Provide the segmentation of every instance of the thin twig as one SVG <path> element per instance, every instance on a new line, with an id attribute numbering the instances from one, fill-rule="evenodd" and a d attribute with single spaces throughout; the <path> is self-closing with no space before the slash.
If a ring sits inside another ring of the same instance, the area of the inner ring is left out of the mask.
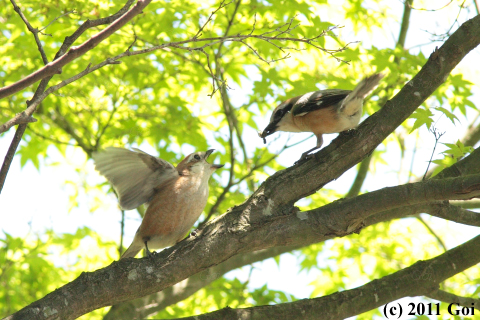
<path id="1" fill-rule="evenodd" d="M 323 52 L 328 54 L 340 62 L 349 63 L 334 54 L 344 51 L 350 44 L 357 42 L 350 42 L 341 48 L 337 49 L 330 49 L 321 47 L 313 43 L 318 38 L 324 36 L 331 31 L 340 26 L 334 26 L 322 32 L 318 35 L 311 38 L 279 37 L 266 36 L 267 32 L 256 35 L 251 34 L 241 35 L 240 34 L 221 37 L 197 38 L 193 37 L 184 41 L 171 42 L 160 45 L 136 51 L 126 52 L 116 57 L 130 56 L 148 53 L 170 47 L 191 51 L 201 51 L 202 49 L 226 42 L 241 42 L 249 38 L 253 38 L 271 43 L 271 41 L 285 42 L 289 41 L 305 43 Z M 20 90 L 37 81 L 37 79 L 51 75 L 59 72 L 64 65 L 84 53 L 87 47 L 92 46 L 89 42 L 92 38 L 83 44 L 69 51 L 69 57 L 60 59 L 51 63 L 47 66 L 35 72 L 23 79 L 13 84 L 6 87 L 0 88 L 0 98 L 10 95 Z M 196 47 L 189 47 L 183 45 L 198 42 L 207 42 L 206 44 Z M 95 45 L 109 33 L 105 33 L 100 37 L 95 38 Z M 112 31 L 109 26 L 106 30 Z"/>
<path id="2" fill-rule="evenodd" d="M 27 28 L 33 35 L 34 36 L 37 47 L 41 55 L 44 65 L 48 64 L 49 62 L 46 56 L 45 52 L 38 36 L 39 31 L 37 28 L 33 28 L 23 13 L 20 8 L 16 3 L 15 0 L 10 0 L 15 10 L 24 22 L 27 27 Z"/>
<path id="3" fill-rule="evenodd" d="M 409 174 L 408 178 L 407 183 L 410 183 L 411 178 L 413 174 L 413 168 L 415 160 L 416 153 L 418 145 L 418 140 L 419 136 L 418 131 L 417 131 L 412 156 L 410 167 Z"/>
<path id="4" fill-rule="evenodd" d="M 238 0 L 236 4 L 232 13 L 231 17 L 227 19 L 228 21 L 227 26 L 224 33 L 224 36 L 227 36 L 229 33 L 232 26 L 234 22 L 235 16 L 238 11 L 239 5 L 240 7 L 241 0 Z M 215 55 L 215 60 L 219 59 L 222 49 L 224 43 L 220 43 L 217 49 L 217 51 Z M 226 13 L 227 17 L 228 17 L 227 11 Z"/>
<path id="5" fill-rule="evenodd" d="M 418 8 L 413 7 L 409 2 L 409 0 L 406 0 L 405 3 L 405 5 L 410 7 L 411 9 L 421 11 L 438 11 L 443 9 L 449 6 L 455 0 L 451 0 L 450 2 L 443 6 L 437 9 Z"/>
<path id="6" fill-rule="evenodd" d="M 4 160 L 2 167 L 0 171 L 0 195 L 4 186 L 6 179 L 7 174 L 12 161 L 19 144 L 27 126 L 27 124 L 20 124 L 17 128 L 15 135 L 12 141 L 5 157 Z"/>
<path id="7" fill-rule="evenodd" d="M 233 2 L 233 0 L 225 4 L 225 0 L 223 0 L 220 4 L 218 8 L 212 12 L 211 13 L 206 22 L 200 27 L 198 31 L 193 38 L 194 39 L 196 39 L 201 36 L 201 33 L 209 22 L 211 21 L 214 14 L 223 8 L 227 6 Z"/>
<path id="8" fill-rule="evenodd" d="M 227 184 L 227 185 L 222 192 L 217 198 L 217 200 L 210 210 L 205 219 L 198 225 L 197 229 L 201 229 L 211 218 L 217 211 L 221 203 L 227 194 L 230 192 L 231 188 L 238 185 L 245 180 L 252 176 L 254 172 L 262 168 L 267 165 L 274 160 L 282 153 L 286 150 L 304 142 L 314 136 L 313 135 L 308 137 L 290 145 L 288 144 L 289 140 L 287 140 L 283 147 L 275 154 L 264 161 L 259 163 L 257 162 L 252 166 L 246 174 L 235 181 L 231 183 Z M 261 154 L 258 158 L 260 159 L 262 156 Z"/>
<path id="9" fill-rule="evenodd" d="M 426 30 L 423 30 L 428 33 L 429 33 L 433 36 L 437 37 L 439 40 L 443 41 L 445 38 L 450 36 L 450 33 L 453 28 L 458 22 L 458 20 L 462 10 L 464 9 L 464 5 L 466 1 L 467 0 L 464 0 L 461 5 L 456 18 L 455 19 L 455 20 L 450 27 L 445 33 L 439 35 L 432 33 L 431 33 Z M 436 41 L 435 38 L 434 41 Z"/>
<path id="10" fill-rule="evenodd" d="M 212 93 L 207 96 L 213 97 L 213 96 L 215 93 L 220 87 L 225 85 L 225 81 L 220 79 L 214 75 L 214 74 L 211 67 L 209 55 L 207 54 L 203 48 L 198 50 L 198 51 L 202 52 L 206 57 L 207 61 L 207 65 L 210 72 L 210 74 L 212 78 Z M 217 81 L 221 83 L 218 86 L 218 88 L 215 87 L 215 82 Z"/>
<path id="11" fill-rule="evenodd" d="M 428 170 L 433 158 L 435 150 L 439 140 L 445 133 L 446 132 L 441 133 L 437 132 L 436 128 L 434 126 L 433 129 L 429 130 L 434 136 L 435 138 L 435 142 L 434 147 L 432 152 L 431 157 L 428 163 L 428 165 L 422 180 L 424 181 L 426 178 Z"/>
<path id="12" fill-rule="evenodd" d="M 431 235 L 435 238 L 439 245 L 443 248 L 444 252 L 445 252 L 448 250 L 444 242 L 435 231 L 435 230 L 431 228 L 423 218 L 419 215 L 418 216 L 417 214 L 416 219 L 421 222 Z"/>
<path id="13" fill-rule="evenodd" d="M 55 74 L 61 73 L 61 69 L 66 65 L 94 48 L 122 27 L 136 16 L 141 13 L 144 8 L 152 1 L 150 0 L 138 0 L 138 2 L 126 13 L 120 17 L 107 27 L 93 36 L 77 47 L 73 47 L 66 53 L 59 58 L 20 80 L 10 85 L 0 88 L 0 99 L 13 94 L 29 86 L 42 79 Z"/>
<path id="14" fill-rule="evenodd" d="M 57 17 L 44 27 L 38 30 L 38 32 L 44 34 L 42 35 L 53 36 L 50 34 L 46 34 L 41 31 L 45 30 L 47 28 L 56 21 L 62 17 L 68 15 L 72 13 L 77 13 L 75 9 L 73 10 L 68 11 L 61 15 Z"/>
<path id="15" fill-rule="evenodd" d="M 480 14 L 480 7 L 478 3 L 478 0 L 473 0 L 474 4 L 476 9 L 477 15 Z"/>
<path id="16" fill-rule="evenodd" d="M 103 18 L 85 21 L 71 36 L 65 38 L 65 40 L 60 48 L 57 52 L 54 59 L 55 60 L 63 56 L 74 42 L 88 29 L 97 26 L 110 23 L 123 16 L 129 9 L 132 4 L 135 0 L 128 0 L 123 7 L 113 15 Z M 26 124 L 20 124 L 11 143 L 8 151 L 1 168 L 0 173 L 0 194 L 2 190 L 12 161 L 17 148 L 26 128 Z M 27 111 L 31 105 L 32 106 L 30 116 L 32 115 L 36 108 L 47 95 L 44 94 L 48 84 L 53 75 L 51 75 L 43 78 L 37 88 L 33 97 L 30 101 L 27 101 Z"/>
<path id="17" fill-rule="evenodd" d="M 74 144 L 67 142 L 58 140 L 51 137 L 46 136 L 37 132 L 30 126 L 26 128 L 30 131 L 28 132 L 30 132 L 39 137 L 53 142 L 57 144 L 72 146 L 78 146 L 78 144 Z"/>

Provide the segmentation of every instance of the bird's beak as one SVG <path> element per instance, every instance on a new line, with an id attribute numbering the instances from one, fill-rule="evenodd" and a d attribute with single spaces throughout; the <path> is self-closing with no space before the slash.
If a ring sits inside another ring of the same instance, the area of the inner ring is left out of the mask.
<path id="1" fill-rule="evenodd" d="M 213 164 L 212 163 L 211 168 L 216 170 L 217 169 L 221 168 L 225 165 L 223 164 Z M 209 156 L 209 155 L 216 149 L 210 149 L 206 151 L 205 156 L 205 161 Z"/>
<path id="2" fill-rule="evenodd" d="M 270 122 L 267 126 L 263 131 L 264 132 L 258 132 L 259 137 L 263 139 L 264 143 L 265 144 L 266 144 L 266 140 L 265 137 L 274 133 L 275 131 L 276 133 L 277 124 L 273 122 Z"/>

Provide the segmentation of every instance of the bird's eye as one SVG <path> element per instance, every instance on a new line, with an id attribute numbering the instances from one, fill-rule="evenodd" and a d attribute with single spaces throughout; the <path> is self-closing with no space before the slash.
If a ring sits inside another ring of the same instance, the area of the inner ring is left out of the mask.
<path id="1" fill-rule="evenodd" d="M 199 155 L 195 155 L 194 157 L 196 160 L 200 160 L 201 158 Z"/>

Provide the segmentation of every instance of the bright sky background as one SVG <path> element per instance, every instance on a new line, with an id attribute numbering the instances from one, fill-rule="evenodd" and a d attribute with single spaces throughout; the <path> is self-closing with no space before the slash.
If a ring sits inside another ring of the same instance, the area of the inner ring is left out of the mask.
<path id="1" fill-rule="evenodd" d="M 42 233 L 47 229 L 52 229 L 58 233 L 73 233 L 82 226 L 87 226 L 98 233 L 106 240 L 119 241 L 120 223 L 120 214 L 114 195 L 103 196 L 98 194 L 104 200 L 99 209 L 91 214 L 89 210 L 93 198 L 93 194 L 80 194 L 74 198 L 80 204 L 69 212 L 69 197 L 74 196 L 74 188 L 68 183 L 94 185 L 105 180 L 95 172 L 92 161 L 85 162 L 85 157 L 82 151 L 71 148 L 66 160 L 54 148 L 50 146 L 48 163 L 52 165 L 42 166 L 40 172 L 29 162 L 21 169 L 18 156 L 14 159 L 4 188 L 0 198 L 0 229 L 14 236 L 25 236 L 30 232 Z M 287 254 L 281 257 L 280 268 L 272 259 L 256 264 L 250 280 L 250 288 L 258 288 L 267 283 L 269 288 L 288 292 L 299 298 L 309 298 L 313 288 L 308 284 L 321 275 L 318 271 L 298 272 L 297 260 L 294 256 Z M 453 22 L 458 12 L 458 6 L 451 6 L 438 12 L 413 11 L 409 31 L 407 35 L 406 47 L 421 51 L 428 57 L 438 43 L 432 45 L 418 46 L 429 42 L 430 34 L 421 30 L 443 33 Z M 387 165 L 376 165 L 374 176 L 370 173 L 362 190 L 369 191 L 408 182 L 403 178 L 399 180 L 397 172 L 400 167 L 400 152 L 397 144 L 390 142 L 384 155 Z M 363 32 L 355 35 L 347 25 L 341 32 L 341 38 L 345 41 L 361 40 L 364 46 L 371 45 L 393 47 L 397 37 L 400 23 L 384 26 L 383 30 L 376 29 L 373 33 Z M 447 247 L 451 248 L 479 234 L 478 229 L 424 216 L 435 228 L 448 229 Z M 445 134 L 440 142 L 452 143 L 463 137 L 463 130 L 469 122 L 462 115 L 457 115 L 461 121 L 454 126 L 445 116 L 439 117 L 436 127 Z M 420 138 L 426 148 L 417 150 L 414 165 L 414 173 L 419 176 L 423 175 L 432 151 L 434 137 L 423 127 L 420 131 Z M 480 76 L 480 50 L 477 48 L 466 57 L 453 73 L 462 73 L 470 82 L 478 83 Z M 291 166 L 302 152 L 314 146 L 316 140 L 313 138 L 289 150 L 278 159 L 285 166 Z M 127 213 L 124 244 L 129 245 L 140 222 L 138 215 L 134 210 Z M 327 188 L 336 190 L 340 193 L 347 191 L 356 174 L 352 168 L 337 180 L 330 183 Z M 12 129 L 0 137 L 0 159 L 4 158 L 15 131 Z M 241 101 L 244 93 L 250 89 L 247 84 L 241 87 L 234 87 L 232 101 Z M 390 1 L 392 8 L 391 12 L 398 13 L 398 22 L 403 12 L 403 4 L 399 1 Z M 227 277 L 247 278 L 250 270 L 248 266 L 240 270 L 232 272 Z M 438 8 L 449 1 L 424 1 L 421 7 Z M 288 134 L 285 134 L 270 147 L 278 150 L 286 141 Z M 252 129 L 248 134 L 252 143 L 263 144 Z M 479 87 L 475 85 L 473 102 L 480 107 Z M 407 139 L 407 150 L 411 152 L 415 137 L 415 131 Z M 435 153 L 435 158 L 441 158 L 440 153 L 446 148 L 440 143 Z M 323 138 L 325 147 L 336 135 L 328 135 Z M 303 139 L 309 135 L 300 134 L 292 138 L 291 142 Z M 467 118 L 472 119 L 477 115 L 469 109 Z M 403 164 L 404 172 L 409 171 L 410 161 Z M 146 151 L 155 154 L 149 146 L 141 147 Z M 268 118 L 258 120 L 264 125 L 268 124 Z M 330 22 L 342 24 L 342 22 L 329 17 Z M 406 219 L 405 226 L 414 222 L 410 219 Z M 185 154 L 194 150 L 181 148 Z M 406 159 L 412 159 L 411 154 L 407 153 Z M 411 302 L 411 298 L 402 300 Z M 257 76 L 252 74 L 252 80 Z M 472 12 L 470 18 L 476 13 Z"/>

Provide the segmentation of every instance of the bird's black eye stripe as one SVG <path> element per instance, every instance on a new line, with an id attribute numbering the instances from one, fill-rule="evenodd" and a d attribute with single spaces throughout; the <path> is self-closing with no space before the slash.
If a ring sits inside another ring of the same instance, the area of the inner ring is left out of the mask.
<path id="1" fill-rule="evenodd" d="M 195 155 L 194 157 L 196 160 L 200 160 L 201 158 L 199 155 Z"/>
<path id="2" fill-rule="evenodd" d="M 285 110 L 283 109 L 281 109 L 277 111 L 275 115 L 276 118 L 284 116 L 283 115 Z"/>

